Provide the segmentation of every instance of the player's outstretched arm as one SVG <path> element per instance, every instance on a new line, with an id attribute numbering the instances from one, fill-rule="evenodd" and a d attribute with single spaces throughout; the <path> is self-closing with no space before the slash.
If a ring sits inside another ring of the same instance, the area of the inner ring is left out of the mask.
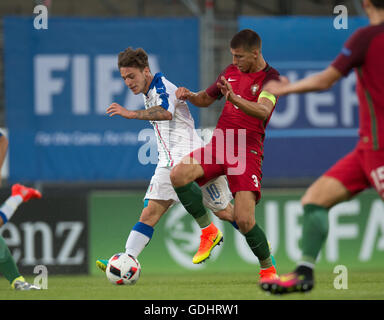
<path id="1" fill-rule="evenodd" d="M 172 114 L 161 106 L 155 106 L 145 110 L 141 110 L 133 111 L 136 115 L 136 119 L 145 120 L 159 121 L 172 120 L 173 117 Z"/>
<path id="2" fill-rule="evenodd" d="M 138 110 L 132 111 L 127 109 L 116 103 L 112 103 L 105 112 L 111 116 L 119 115 L 127 119 L 133 119 L 146 120 L 157 121 L 172 120 L 172 113 L 171 113 L 160 106 L 156 106 L 143 110 Z"/>
<path id="3" fill-rule="evenodd" d="M 192 92 L 188 89 L 183 87 L 180 87 L 176 90 L 175 95 L 176 93 L 176 98 L 182 100 L 186 100 L 190 102 L 194 105 L 198 107 L 207 107 L 212 104 L 215 100 L 215 98 L 213 98 L 206 93 L 206 91 L 200 91 L 196 93 Z"/>
<path id="4" fill-rule="evenodd" d="M 332 66 L 330 66 L 324 70 L 320 72 L 307 77 L 294 83 L 289 83 L 286 77 L 281 77 L 281 81 L 272 80 L 267 83 L 264 87 L 265 90 L 275 95 L 280 96 L 289 94 L 294 93 L 302 93 L 307 92 L 327 90 L 336 82 L 343 76 L 337 69 Z"/>

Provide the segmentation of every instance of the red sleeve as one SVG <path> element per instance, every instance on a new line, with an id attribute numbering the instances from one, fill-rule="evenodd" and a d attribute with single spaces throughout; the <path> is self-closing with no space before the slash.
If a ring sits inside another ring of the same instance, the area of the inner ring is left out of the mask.
<path id="1" fill-rule="evenodd" d="M 346 42 L 340 53 L 332 63 L 331 65 L 335 68 L 341 73 L 345 76 L 354 68 L 362 65 L 363 64 L 369 41 L 370 41 L 370 37 L 367 37 L 366 33 L 365 29 L 360 29 L 353 33 L 352 35 Z"/>
<path id="2" fill-rule="evenodd" d="M 220 90 L 217 85 L 218 82 L 221 82 L 221 77 L 225 75 L 228 68 L 228 66 L 226 69 L 221 72 L 213 84 L 211 85 L 205 90 L 208 95 L 213 98 L 217 99 L 221 99 L 223 96 Z"/>
<path id="3" fill-rule="evenodd" d="M 280 80 L 279 76 L 280 76 L 279 72 L 275 69 L 269 66 L 268 66 L 266 71 L 266 75 L 262 83 L 262 87 L 264 87 L 268 82 L 272 80 L 276 80 L 278 81 Z"/>

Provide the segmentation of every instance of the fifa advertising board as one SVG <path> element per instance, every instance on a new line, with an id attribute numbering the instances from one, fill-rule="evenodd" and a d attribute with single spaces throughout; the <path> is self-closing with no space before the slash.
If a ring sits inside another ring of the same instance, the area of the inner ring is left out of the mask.
<path id="1" fill-rule="evenodd" d="M 265 150 L 265 160 L 263 164 L 264 179 L 277 178 L 313 178 L 319 176 L 341 157 L 349 152 L 354 148 L 358 138 L 358 101 L 355 92 L 356 78 L 353 71 L 348 76 L 344 77 L 329 90 L 320 92 L 314 92 L 303 94 L 293 94 L 279 99 L 266 131 Z M 262 53 L 268 63 L 291 81 L 295 81 L 302 78 L 325 69 L 341 51 L 345 42 L 353 32 L 359 28 L 368 24 L 368 20 L 363 17 L 350 17 L 346 16 L 344 26 L 339 24 L 340 17 L 330 13 L 329 17 L 251 17 L 243 16 L 238 19 L 238 25 L 239 29 L 249 28 L 256 31 L 262 39 Z"/>
<path id="2" fill-rule="evenodd" d="M 224 233 L 224 242 L 213 250 L 210 259 L 204 264 L 192 264 L 192 258 L 199 246 L 201 232 L 199 226 L 180 204 L 175 204 L 160 220 L 156 226 L 151 240 L 138 258 L 143 273 L 196 272 L 222 272 L 259 271 L 259 263 L 247 245 L 244 236 L 229 223 L 213 217 L 214 222 Z M 331 209 L 329 215 L 330 227 L 327 240 L 320 254 L 317 268 L 332 271 L 335 266 L 342 265 L 350 270 L 379 269 L 383 267 L 384 241 L 384 204 L 374 191 L 367 191 L 351 201 L 340 204 Z M 108 259 L 118 252 L 124 252 L 126 240 L 132 228 L 138 220 L 143 206 L 143 193 L 92 192 L 89 199 L 90 225 L 90 273 L 98 273 L 94 261 L 101 258 Z M 301 239 L 303 212 L 300 200 L 304 190 L 280 192 L 264 190 L 262 199 L 256 208 L 256 219 L 266 233 L 280 272 L 288 272 L 301 257 Z"/>
<path id="3" fill-rule="evenodd" d="M 4 41 L 6 124 L 9 130 L 9 139 L 11 147 L 9 151 L 9 181 L 55 181 L 65 182 L 88 181 L 120 181 L 149 179 L 157 162 L 156 139 L 148 121 L 128 120 L 118 117 L 110 117 L 104 112 L 111 103 L 116 102 L 132 110 L 144 108 L 143 95 L 135 96 L 124 83 L 119 73 L 117 59 L 119 53 L 128 47 L 145 49 L 149 56 L 149 63 L 153 74 L 160 71 L 171 81 L 177 85 L 182 85 L 198 91 L 199 61 L 198 19 L 192 18 L 143 19 L 63 18 L 49 17 L 48 29 L 34 29 L 34 18 L 16 17 L 5 17 L 4 22 Z M 198 108 L 191 108 L 195 123 L 199 125 Z"/>

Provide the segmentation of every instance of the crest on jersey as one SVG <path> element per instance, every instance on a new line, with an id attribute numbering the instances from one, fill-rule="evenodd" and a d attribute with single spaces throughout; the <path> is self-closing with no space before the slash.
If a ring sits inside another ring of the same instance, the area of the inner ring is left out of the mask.
<path id="1" fill-rule="evenodd" d="M 257 84 L 255 84 L 251 86 L 251 91 L 252 95 L 253 95 L 255 96 L 259 88 L 259 85 Z"/>

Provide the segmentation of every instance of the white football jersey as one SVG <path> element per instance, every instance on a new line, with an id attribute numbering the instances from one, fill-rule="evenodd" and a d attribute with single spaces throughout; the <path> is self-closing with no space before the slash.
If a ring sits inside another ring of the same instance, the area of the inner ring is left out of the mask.
<path id="1" fill-rule="evenodd" d="M 203 146 L 203 142 L 195 130 L 194 120 L 185 101 L 177 99 L 175 93 L 177 87 L 163 76 L 162 73 L 156 73 L 150 85 L 148 92 L 144 95 L 144 103 L 146 109 L 156 106 L 161 106 L 172 114 L 172 120 L 154 121 L 150 121 L 153 126 L 157 138 L 158 158 L 158 167 L 172 167 L 178 163 L 183 157 L 192 151 Z"/>

